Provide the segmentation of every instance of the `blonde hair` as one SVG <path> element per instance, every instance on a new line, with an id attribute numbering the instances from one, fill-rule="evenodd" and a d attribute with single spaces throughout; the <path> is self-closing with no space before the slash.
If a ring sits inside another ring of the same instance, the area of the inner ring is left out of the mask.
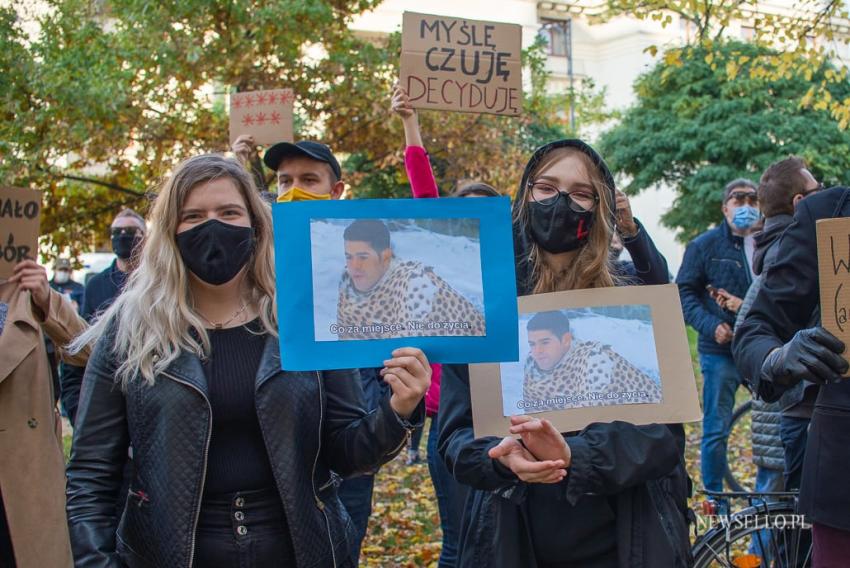
<path id="1" fill-rule="evenodd" d="M 202 184 L 222 178 L 231 179 L 239 190 L 246 204 L 255 234 L 255 250 L 247 266 L 246 281 L 251 294 L 250 300 L 258 307 L 262 327 L 268 334 L 277 335 L 272 224 L 270 211 L 256 190 L 251 176 L 234 160 L 218 155 L 208 154 L 191 158 L 178 165 L 155 200 L 150 216 L 150 228 L 142 244 L 138 268 L 131 273 L 124 290 L 108 310 L 104 312 L 90 328 L 74 340 L 70 350 L 77 351 L 98 340 L 107 328 L 114 327 L 114 340 L 111 345 L 113 355 L 119 363 L 115 379 L 124 386 L 139 376 L 151 385 L 155 376 L 166 369 L 184 350 L 204 358 L 210 351 L 210 343 L 203 321 L 193 309 L 187 269 L 180 255 L 175 239 L 181 209 L 192 190 Z"/>
<path id="2" fill-rule="evenodd" d="M 611 198 L 613 191 L 605 182 L 601 171 L 587 154 L 574 147 L 560 147 L 547 152 L 534 167 L 527 179 L 533 180 L 554 163 L 569 157 L 577 157 L 582 163 L 599 198 L 598 204 L 594 212 L 594 219 L 587 242 L 579 250 L 571 265 L 566 270 L 556 271 L 545 260 L 544 252 L 538 244 L 532 242 L 529 257 L 532 267 L 533 294 L 589 288 L 611 287 L 617 283 L 611 269 L 609 249 L 614 230 L 613 223 L 613 205 Z M 514 210 L 515 221 L 527 232 L 529 211 L 527 199 L 520 199 Z"/>

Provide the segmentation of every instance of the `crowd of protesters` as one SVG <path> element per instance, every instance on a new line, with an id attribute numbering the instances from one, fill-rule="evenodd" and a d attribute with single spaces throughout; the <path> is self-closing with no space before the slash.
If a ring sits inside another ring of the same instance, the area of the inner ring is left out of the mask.
<path id="1" fill-rule="evenodd" d="M 435 489 L 443 539 L 439 567 L 678 567 L 691 565 L 688 499 L 694 491 L 685 467 L 685 431 L 681 424 L 594 423 L 579 432 L 560 433 L 548 421 L 525 416 L 511 418 L 511 437 L 474 437 L 468 365 L 432 365 L 424 351 L 409 346 L 387 353 L 383 368 L 290 373 L 280 367 L 276 314 L 271 201 L 340 199 L 346 187 L 342 168 L 330 148 L 316 141 L 280 142 L 260 153 L 249 135 L 233 143 L 235 159 L 219 155 L 190 156 L 168 175 L 146 219 L 130 209 L 118 212 L 109 229 L 115 262 L 83 286 L 71 280 L 71 261 L 58 259 L 51 279 L 33 259 L 20 262 L 0 293 L 0 567 L 356 567 L 372 513 L 372 494 L 378 469 L 409 446 L 409 462 L 417 461 L 420 434 L 427 427 L 427 463 Z M 758 182 L 738 178 L 717 190 L 722 206 L 717 225 L 689 243 L 676 279 L 686 322 L 697 330 L 704 413 L 700 458 L 704 489 L 722 492 L 730 424 L 737 389 L 744 384 L 755 394 L 752 430 L 757 492 L 800 490 L 801 511 L 812 524 L 814 567 L 845 566 L 850 554 L 850 492 L 843 488 L 843 471 L 850 463 L 850 392 L 843 344 L 820 326 L 815 221 L 850 215 L 850 189 L 823 189 L 801 159 L 790 157 L 768 167 Z M 579 139 L 548 142 L 532 154 L 515 189 L 474 182 L 446 192 L 453 198 L 491 197 L 512 193 L 516 282 L 519 295 L 603 287 L 670 283 L 668 266 L 598 152 Z M 404 124 L 406 169 L 413 198 L 434 199 L 441 195 L 406 91 L 396 87 L 390 107 Z M 74 430 L 70 461 L 65 465 L 58 399 Z"/>

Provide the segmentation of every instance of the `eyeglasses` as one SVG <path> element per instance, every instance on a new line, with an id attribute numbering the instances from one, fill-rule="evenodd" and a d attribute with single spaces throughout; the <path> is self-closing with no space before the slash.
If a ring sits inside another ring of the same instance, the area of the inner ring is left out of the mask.
<path id="1" fill-rule="evenodd" d="M 734 199 L 737 203 L 742 203 L 746 201 L 751 205 L 755 205 L 758 204 L 758 196 L 756 192 L 733 191 L 729 195 L 726 201 Z"/>
<path id="2" fill-rule="evenodd" d="M 118 227 L 110 229 L 110 235 L 114 238 L 126 235 L 132 236 L 134 237 L 138 236 L 140 232 L 138 228 L 132 227 Z"/>
<path id="3" fill-rule="evenodd" d="M 567 199 L 570 207 L 573 211 L 581 213 L 594 210 L 599 201 L 599 196 L 591 190 L 581 188 L 569 191 L 562 191 L 556 186 L 546 182 L 529 182 L 528 187 L 533 200 L 540 205 L 549 206 L 554 206 L 561 195 L 564 195 Z"/>

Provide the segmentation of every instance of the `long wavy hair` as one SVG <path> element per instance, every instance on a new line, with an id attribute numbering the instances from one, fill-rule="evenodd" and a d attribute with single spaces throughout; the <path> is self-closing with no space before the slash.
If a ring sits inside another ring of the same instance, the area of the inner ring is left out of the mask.
<path id="1" fill-rule="evenodd" d="M 249 300 L 257 306 L 262 327 L 268 334 L 277 335 L 272 224 L 270 210 L 258 193 L 251 177 L 236 161 L 219 155 L 208 154 L 190 158 L 177 166 L 157 197 L 150 215 L 150 228 L 142 244 L 138 266 L 130 275 L 124 290 L 109 309 L 105 311 L 89 329 L 75 339 L 70 348 L 77 351 L 99 339 L 108 327 L 114 327 L 114 340 L 111 345 L 113 357 L 119 362 L 115 379 L 124 386 L 139 377 L 152 385 L 156 375 L 163 371 L 185 350 L 203 358 L 210 353 L 210 343 L 203 319 L 194 311 L 188 273 L 176 243 L 176 233 L 181 209 L 192 190 L 202 184 L 222 178 L 231 179 L 239 190 L 245 202 L 255 234 L 255 250 L 247 266 L 246 283 L 251 295 Z"/>
<path id="2" fill-rule="evenodd" d="M 532 242 L 529 257 L 532 267 L 533 294 L 589 288 L 596 288 L 614 286 L 616 281 L 611 269 L 609 253 L 609 249 L 614 229 L 613 223 L 614 205 L 611 198 L 614 188 L 609 188 L 605 182 L 602 173 L 587 154 L 574 147 L 554 148 L 543 156 L 528 176 L 528 180 L 534 180 L 555 162 L 573 156 L 581 161 L 599 198 L 594 214 L 594 219 L 587 242 L 583 245 L 570 266 L 563 270 L 555 270 L 545 261 L 545 252 L 537 244 Z M 514 208 L 515 220 L 528 235 L 528 221 L 529 211 L 526 188 Z"/>

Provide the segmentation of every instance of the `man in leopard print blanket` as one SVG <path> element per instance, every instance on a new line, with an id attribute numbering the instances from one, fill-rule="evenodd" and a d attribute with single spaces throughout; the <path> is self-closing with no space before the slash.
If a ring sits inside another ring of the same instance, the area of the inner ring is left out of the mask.
<path id="1" fill-rule="evenodd" d="M 341 339 L 369 339 L 420 336 L 486 336 L 485 321 L 480 311 L 467 299 L 434 273 L 432 268 L 415 261 L 403 261 L 394 256 L 391 247 L 389 230 L 381 220 L 359 219 L 348 226 L 344 233 L 346 268 L 340 283 L 336 325 L 330 329 Z"/>
<path id="2" fill-rule="evenodd" d="M 527 326 L 530 353 L 525 362 L 524 377 L 524 399 L 522 403 L 526 412 L 536 412 L 569 408 L 634 403 L 661 403 L 662 395 L 660 385 L 607 345 L 597 342 L 580 342 L 573 338 L 568 317 L 561 310 L 537 313 L 531 318 Z"/>

